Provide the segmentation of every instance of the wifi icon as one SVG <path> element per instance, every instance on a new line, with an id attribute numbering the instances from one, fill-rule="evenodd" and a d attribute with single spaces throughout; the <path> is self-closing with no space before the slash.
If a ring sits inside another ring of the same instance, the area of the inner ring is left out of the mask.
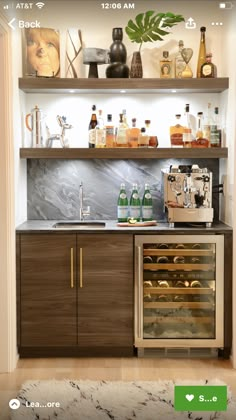
<path id="1" fill-rule="evenodd" d="M 41 2 L 37 2 L 39 3 L 36 3 L 36 6 L 40 9 L 44 7 L 45 3 Z"/>

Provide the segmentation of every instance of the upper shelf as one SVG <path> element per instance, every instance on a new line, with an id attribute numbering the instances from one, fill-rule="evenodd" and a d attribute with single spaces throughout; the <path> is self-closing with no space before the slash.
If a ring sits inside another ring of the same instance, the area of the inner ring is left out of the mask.
<path id="1" fill-rule="evenodd" d="M 186 159 L 191 158 L 228 158 L 228 148 L 151 148 L 110 148 L 66 148 L 20 148 L 20 158 L 41 159 L 177 159 L 184 158 Z"/>
<path id="2" fill-rule="evenodd" d="M 218 93 L 222 92 L 229 87 L 229 78 L 202 78 L 180 79 L 140 78 L 142 79 L 112 78 L 113 79 L 104 78 L 86 78 L 82 79 L 66 78 L 44 78 L 28 77 L 26 78 L 19 78 L 19 88 L 27 93 L 94 93 L 95 90 L 98 93 L 150 93 L 207 93 L 207 92 Z"/>

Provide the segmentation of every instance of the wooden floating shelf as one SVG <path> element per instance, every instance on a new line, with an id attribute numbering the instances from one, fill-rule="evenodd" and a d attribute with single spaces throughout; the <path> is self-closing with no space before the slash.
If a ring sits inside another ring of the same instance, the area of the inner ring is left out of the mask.
<path id="1" fill-rule="evenodd" d="M 135 79 L 117 78 L 108 79 L 106 78 L 83 78 L 79 79 L 69 78 L 45 78 L 27 77 L 25 78 L 19 78 L 19 88 L 27 93 L 51 93 L 55 94 L 70 93 L 84 94 L 105 93 L 150 93 L 154 94 L 161 93 L 208 93 L 206 92 L 219 93 L 229 88 L 229 78 L 212 78 L 172 79 L 148 78 Z"/>
<path id="2" fill-rule="evenodd" d="M 198 148 L 146 148 L 102 148 L 20 148 L 20 158 L 41 159 L 118 159 L 182 159 L 197 159 L 203 158 L 201 159 L 211 158 L 215 159 L 228 157 L 228 148 L 204 148 L 206 149 Z"/>

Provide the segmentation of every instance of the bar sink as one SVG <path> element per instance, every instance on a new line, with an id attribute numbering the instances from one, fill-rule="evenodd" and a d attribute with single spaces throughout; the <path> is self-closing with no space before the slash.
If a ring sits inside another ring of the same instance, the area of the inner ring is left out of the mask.
<path id="1" fill-rule="evenodd" d="M 59 222 L 55 223 L 52 227 L 54 228 L 61 229 L 90 229 L 105 228 L 106 224 L 105 222 L 87 221 L 73 221 L 71 222 Z"/>

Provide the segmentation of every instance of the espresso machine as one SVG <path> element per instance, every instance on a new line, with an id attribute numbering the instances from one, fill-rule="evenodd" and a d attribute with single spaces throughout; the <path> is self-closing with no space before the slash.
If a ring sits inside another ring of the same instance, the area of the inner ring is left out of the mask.
<path id="1" fill-rule="evenodd" d="M 211 227 L 213 220 L 214 209 L 212 207 L 212 173 L 206 168 L 199 168 L 199 166 L 195 164 L 196 165 L 171 165 L 169 170 L 163 170 L 164 178 L 164 202 L 165 210 L 168 214 L 168 220 L 170 227 L 174 227 L 174 223 L 206 223 L 206 227 Z"/>

